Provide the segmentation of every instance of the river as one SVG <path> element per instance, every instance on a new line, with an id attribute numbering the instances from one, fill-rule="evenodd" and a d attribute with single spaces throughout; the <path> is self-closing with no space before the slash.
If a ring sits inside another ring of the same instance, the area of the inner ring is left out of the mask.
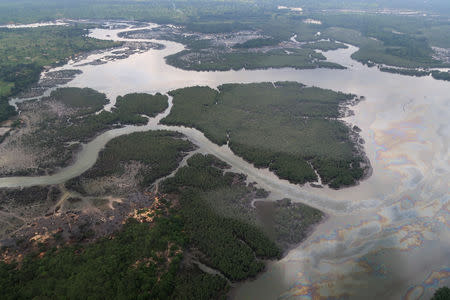
<path id="1" fill-rule="evenodd" d="M 427 77 L 411 77 L 381 72 L 375 68 L 369 68 L 351 59 L 350 55 L 358 49 L 353 47 L 323 53 L 329 60 L 347 66 L 346 70 L 317 69 L 311 70 L 278 69 L 217 72 L 200 72 L 180 70 L 166 64 L 163 57 L 184 50 L 183 45 L 174 42 L 150 40 L 165 45 L 165 49 L 134 54 L 127 58 L 100 65 L 75 66 L 109 54 L 108 52 L 91 56 L 81 62 L 70 62 L 59 69 L 77 68 L 84 71 L 66 86 L 89 87 L 105 93 L 111 101 L 108 110 L 114 103 L 116 96 L 132 92 L 165 93 L 173 89 L 196 85 L 216 86 L 226 83 L 270 82 L 288 80 L 364 96 L 365 100 L 353 107 L 355 114 L 344 119 L 362 129 L 361 135 L 366 142 L 364 147 L 373 168 L 372 176 L 357 186 L 340 190 L 293 185 L 278 178 L 267 170 L 257 169 L 232 153 L 226 146 L 219 147 L 211 142 L 198 130 L 183 127 L 158 125 L 158 121 L 170 112 L 171 102 L 167 110 L 144 126 L 131 126 L 106 132 L 83 147 L 74 164 L 51 176 L 0 178 L 0 187 L 26 186 L 40 184 L 60 183 L 80 174 L 93 165 L 100 150 L 111 138 L 134 131 L 165 129 L 182 132 L 204 152 L 213 154 L 233 166 L 233 170 L 248 175 L 249 180 L 270 191 L 272 200 L 287 197 L 323 210 L 329 215 L 327 221 L 319 225 L 309 238 L 280 261 L 269 263 L 267 271 L 256 279 L 240 285 L 233 290 L 234 299 L 311 299 L 317 296 L 359 299 L 427 299 L 438 286 L 450 283 L 450 236 L 449 157 L 450 83 Z M 93 29 L 89 36 L 103 39 L 126 40 L 116 35 L 125 29 Z"/>

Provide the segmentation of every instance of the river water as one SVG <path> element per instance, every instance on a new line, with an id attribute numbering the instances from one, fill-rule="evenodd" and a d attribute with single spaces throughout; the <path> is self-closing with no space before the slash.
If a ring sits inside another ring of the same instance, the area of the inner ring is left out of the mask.
<path id="1" fill-rule="evenodd" d="M 173 89 L 196 85 L 216 86 L 226 83 L 270 82 L 288 80 L 364 96 L 366 100 L 353 107 L 355 114 L 344 120 L 362 128 L 361 134 L 366 142 L 364 146 L 373 168 L 372 176 L 357 186 L 340 190 L 323 189 L 294 185 L 279 179 L 267 170 L 257 169 L 232 153 L 226 146 L 220 147 L 212 143 L 198 130 L 183 127 L 158 125 L 158 121 L 169 113 L 172 105 L 163 113 L 144 126 L 131 126 L 106 132 L 83 147 L 74 164 L 51 176 L 0 178 L 0 187 L 61 183 L 84 172 L 94 164 L 99 151 L 112 138 L 129 132 L 160 129 L 176 130 L 183 133 L 205 153 L 211 153 L 232 165 L 234 171 L 247 174 L 249 180 L 270 191 L 272 200 L 288 197 L 295 201 L 305 203 L 325 211 L 329 216 L 326 222 L 319 225 L 309 238 L 280 261 L 269 263 L 267 271 L 256 279 L 237 286 L 233 292 L 234 299 L 314 299 L 318 296 L 357 299 L 427 299 L 438 286 L 450 284 L 450 236 L 449 157 L 450 83 L 427 77 L 418 78 L 380 72 L 375 68 L 369 68 L 349 58 L 358 49 L 354 47 L 323 53 L 329 60 L 347 66 L 346 70 L 317 69 L 313 70 L 276 69 L 217 72 L 200 72 L 180 70 L 166 64 L 163 57 L 184 50 L 183 45 L 172 42 L 150 40 L 165 45 L 164 50 L 152 50 L 101 65 L 75 66 L 111 54 L 107 52 L 91 56 L 81 62 L 70 62 L 61 68 L 71 69 L 75 67 L 84 71 L 66 86 L 89 87 L 105 93 L 111 100 L 108 110 L 114 103 L 116 96 L 132 92 L 165 93 Z M 102 39 L 125 40 L 116 36 L 122 29 L 94 29 L 89 35 Z"/>

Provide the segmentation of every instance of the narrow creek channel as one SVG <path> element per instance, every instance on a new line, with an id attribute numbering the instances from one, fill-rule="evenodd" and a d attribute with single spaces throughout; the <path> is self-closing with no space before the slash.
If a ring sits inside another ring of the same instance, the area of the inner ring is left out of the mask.
<path id="1" fill-rule="evenodd" d="M 353 107 L 355 114 L 344 120 L 358 126 L 365 141 L 364 147 L 373 167 L 373 175 L 357 186 L 340 190 L 294 185 L 279 179 L 268 170 L 258 169 L 232 153 L 228 147 L 215 145 L 197 130 L 185 127 L 159 125 L 159 121 L 170 113 L 173 101 L 170 97 L 168 109 L 144 126 L 130 126 L 105 132 L 84 146 L 74 164 L 51 176 L 0 178 L 0 187 L 15 187 L 61 183 L 84 172 L 94 164 L 100 151 L 108 141 L 115 137 L 133 132 L 163 129 L 181 132 L 199 147 L 198 151 L 215 155 L 232 166 L 233 170 L 247 175 L 249 181 L 255 181 L 260 187 L 271 191 L 271 199 L 289 198 L 318 208 L 329 214 L 328 220 L 318 226 L 308 239 L 280 261 L 269 263 L 268 270 L 256 279 L 240 285 L 233 290 L 234 299 L 311 299 L 318 295 L 345 298 L 427 299 L 437 286 L 450 283 L 450 239 L 449 155 L 450 83 L 427 77 L 411 77 L 381 72 L 375 68 L 369 68 L 351 59 L 351 54 L 357 51 L 356 47 L 325 52 L 326 59 L 346 66 L 347 70 L 316 69 L 312 70 L 278 69 L 217 72 L 200 72 L 181 70 L 166 64 L 164 57 L 184 49 L 183 45 L 170 41 L 149 40 L 166 46 L 163 50 L 152 50 L 100 65 L 75 66 L 83 62 L 70 62 L 59 69 L 79 69 L 83 72 L 65 86 L 90 87 L 106 94 L 111 101 L 107 109 L 113 106 L 117 96 L 132 92 L 165 93 L 174 89 L 197 85 L 206 85 L 214 88 L 225 83 L 270 82 L 288 80 L 354 94 L 365 96 L 366 100 Z M 104 39 L 127 41 L 116 34 L 122 31 L 130 29 L 93 29 L 89 36 Z M 108 54 L 106 52 L 86 58 L 84 63 Z"/>

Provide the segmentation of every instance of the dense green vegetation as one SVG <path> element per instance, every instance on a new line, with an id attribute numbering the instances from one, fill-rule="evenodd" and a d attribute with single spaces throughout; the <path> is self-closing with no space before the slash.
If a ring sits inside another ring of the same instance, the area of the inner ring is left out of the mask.
<path id="1" fill-rule="evenodd" d="M 274 49 L 264 53 L 260 52 L 243 52 L 239 51 L 235 52 L 207 52 L 205 53 L 187 50 L 171 55 L 166 58 L 168 64 L 184 69 L 200 71 L 210 71 L 217 70 L 221 71 L 232 70 L 238 70 L 243 68 L 250 69 L 282 68 L 287 67 L 302 69 L 327 68 L 344 69 L 338 64 L 324 61 L 325 57 L 321 54 L 309 49 Z M 181 58 L 187 55 L 195 55 L 196 59 L 190 60 Z M 291 54 L 286 54 L 287 50 Z"/>
<path id="2" fill-rule="evenodd" d="M 252 39 L 242 43 L 239 43 L 233 46 L 233 48 L 238 48 L 236 49 L 243 48 L 256 48 L 268 46 L 272 46 L 276 45 L 281 41 L 273 38 L 258 38 L 256 39 Z"/>
<path id="3" fill-rule="evenodd" d="M 4 121 L 13 116 L 17 115 L 17 113 L 14 107 L 10 105 L 9 105 L 7 97 L 0 97 L 0 122 Z"/>
<path id="4" fill-rule="evenodd" d="M 98 114 L 93 114 L 101 109 L 108 101 L 104 95 L 88 88 L 81 89 L 77 88 L 60 88 L 52 93 L 48 99 L 43 99 L 44 103 L 54 100 L 63 104 L 72 109 L 76 109 L 75 116 L 86 115 L 82 118 L 75 119 L 71 122 L 62 122 L 60 117 L 54 117 L 53 121 L 60 125 L 54 127 L 58 132 L 55 137 L 62 137 L 65 142 L 75 140 L 88 140 L 100 132 L 111 127 L 113 124 L 146 124 L 148 120 L 140 115 L 145 115 L 149 117 L 153 117 L 162 112 L 168 107 L 167 96 L 159 94 L 154 95 L 146 94 L 130 94 L 118 97 L 115 108 L 111 112 L 103 111 Z M 74 115 L 73 112 L 70 117 Z"/>
<path id="5" fill-rule="evenodd" d="M 152 0 L 148 1 L 132 0 L 116 0 L 112 1 L 96 0 L 92 1 L 84 0 L 77 1 L 39 0 L 21 0 L 16 2 L 12 1 L 2 2 L 0 8 L 0 23 L 18 22 L 25 23 L 40 21 L 52 20 L 56 17 L 100 19 L 130 19 L 145 21 L 151 20 L 164 23 L 171 22 L 179 23 L 187 21 L 191 19 L 207 18 L 222 21 L 225 16 L 228 20 L 230 16 L 237 17 L 253 16 L 262 9 L 250 2 L 238 0 L 228 1 L 218 1 L 198 0 L 192 1 L 176 0 L 172 2 L 168 2 L 165 0 Z M 209 30 L 214 32 L 214 27 Z"/>
<path id="6" fill-rule="evenodd" d="M 323 214 L 318 210 L 299 203 L 293 203 L 289 199 L 285 199 L 273 202 L 269 201 L 255 201 L 252 208 L 252 203 L 254 199 L 267 197 L 268 192 L 245 185 L 243 181 L 245 177 L 234 174 L 234 183 L 229 185 L 222 186 L 212 189 L 208 189 L 201 193 L 201 197 L 204 202 L 218 214 L 221 216 L 238 220 L 259 228 L 283 250 L 289 249 L 293 245 L 300 243 L 307 235 L 311 227 L 322 219 Z"/>
<path id="7" fill-rule="evenodd" d="M 450 25 L 448 24 L 436 24 L 426 28 L 422 28 L 421 30 L 423 34 L 430 43 L 433 46 L 443 48 L 450 48 L 450 40 L 448 37 L 448 33 L 450 30 Z"/>
<path id="8" fill-rule="evenodd" d="M 431 72 L 412 69 L 404 69 L 392 68 L 382 67 L 381 66 L 380 71 L 387 72 L 391 73 L 404 75 L 421 77 L 422 76 L 426 76 L 430 75 Z"/>
<path id="9" fill-rule="evenodd" d="M 450 81 L 450 72 L 442 71 L 425 71 L 413 69 L 401 69 L 393 68 L 381 67 L 380 70 L 384 72 L 388 72 L 393 73 L 404 75 L 421 77 L 422 76 L 427 76 L 431 75 L 434 79 L 439 80 Z"/>
<path id="10" fill-rule="evenodd" d="M 305 48 L 318 49 L 318 50 L 327 51 L 341 49 L 349 48 L 344 44 L 331 41 L 316 41 L 318 42 L 314 42 L 306 44 L 301 47 Z"/>
<path id="11" fill-rule="evenodd" d="M 363 5 L 350 1 L 339 3 L 330 0 L 323 3 L 302 1 L 301 6 L 305 8 L 303 14 L 277 9 L 279 2 L 270 0 L 260 1 L 207 1 L 203 0 L 187 1 L 175 0 L 170 3 L 161 0 L 145 1 L 86 1 L 68 2 L 63 5 L 57 1 L 23 1 L 4 3 L 1 10 L 8 13 L 0 14 L 0 22 L 17 21 L 27 22 L 52 19 L 56 17 L 83 18 L 113 18 L 128 19 L 185 25 L 188 30 L 206 33 L 227 33 L 240 30 L 259 30 L 267 37 L 252 40 L 239 44 L 237 53 L 226 53 L 202 52 L 189 46 L 190 50 L 171 56 L 168 60 L 170 64 L 187 69 L 200 70 L 224 70 L 246 68 L 259 68 L 292 66 L 297 68 L 334 67 L 338 66 L 321 61 L 314 63 L 305 51 L 311 48 L 315 49 L 328 50 L 337 48 L 336 40 L 351 43 L 361 48 L 352 57 L 369 65 L 376 63 L 408 68 L 423 67 L 439 67 L 447 65 L 432 58 L 431 46 L 446 47 L 450 44 L 450 40 L 444 30 L 449 26 L 447 18 L 434 16 L 404 16 L 393 14 L 374 14 L 369 11 L 383 7 L 392 7 L 387 2 L 379 6 Z M 316 42 L 304 45 L 303 52 L 291 57 L 285 53 L 272 54 L 248 53 L 243 50 L 249 47 L 258 47 L 275 44 L 291 37 L 293 33 L 297 34 L 297 40 Z M 319 11 L 317 7 L 356 7 L 370 10 L 366 13 L 346 13 L 334 11 Z M 194 63 L 179 58 L 187 53 L 199 56 Z M 302 21 L 308 18 L 318 19 L 323 24 L 306 24 Z M 7 81 L 0 91 L 7 91 L 11 87 Z M 331 38 L 330 42 L 319 41 L 324 37 Z M 29 70 L 29 78 L 38 73 Z M 299 5 L 285 0 L 286 5 Z M 206 44 L 199 49 L 207 49 Z M 39 10 L 32 9 L 39 6 Z"/>
<path id="12" fill-rule="evenodd" d="M 188 252 L 201 262 L 216 269 L 233 282 L 254 276 L 264 268 L 261 259 L 280 257 L 283 248 L 304 238 L 310 225 L 321 219 L 322 214 L 316 210 L 284 200 L 273 203 L 256 203 L 256 211 L 248 207 L 257 192 L 244 184 L 242 175 L 224 172 L 226 165 L 213 157 L 196 154 L 171 178 L 162 182 L 162 191 L 168 194 L 160 201 L 168 208 L 157 212 L 152 225 L 131 220 L 117 234 L 89 245 L 77 245 L 45 250 L 44 256 L 30 255 L 20 264 L 0 264 L 0 288 L 5 299 L 41 298 L 212 299 L 224 298 L 229 285 L 221 276 L 206 274 L 195 266 L 182 264 L 182 258 Z M 442 63 L 431 58 L 432 46 L 449 47 L 448 20 L 390 15 L 318 12 L 318 8 L 347 7 L 349 1 L 304 1 L 305 7 L 316 8 L 302 16 L 292 12 L 277 11 L 276 4 L 297 5 L 296 1 L 209 1 L 204 0 L 186 1 L 92 1 L 20 0 L 0 2 L 0 22 L 19 21 L 25 22 L 46 20 L 58 17 L 112 18 L 146 20 L 186 25 L 187 29 L 207 33 L 219 33 L 251 29 L 270 37 L 243 42 L 231 53 L 201 52 L 210 46 L 209 41 L 189 41 L 189 49 L 168 58 L 169 63 L 182 68 L 196 70 L 219 70 L 279 67 L 309 68 L 341 66 L 323 61 L 324 57 L 311 49 L 331 50 L 343 47 L 336 40 L 358 45 L 361 49 L 352 57 L 367 64 L 377 63 L 405 67 L 442 67 Z M 174 91 L 175 107 L 165 123 L 192 126 L 201 130 L 213 141 L 222 145 L 228 143 L 234 152 L 260 167 L 268 167 L 281 177 L 299 183 L 317 180 L 311 165 L 317 170 L 324 183 L 336 188 L 354 183 L 363 176 L 362 158 L 346 124 L 334 119 L 340 116 L 339 106 L 353 96 L 292 83 L 224 85 L 217 91 L 202 86 Z M 139 115 L 153 116 L 167 108 L 167 97 L 162 95 L 132 94 L 118 98 L 113 111 L 95 114 L 106 102 L 105 96 L 88 89 L 60 89 L 42 102 L 59 101 L 72 112 L 62 117 L 46 113 L 36 134 L 30 141 L 52 147 L 51 155 L 64 152 L 64 143 L 76 140 L 84 141 L 115 125 L 146 123 L 147 119 Z M 36 82 L 44 65 L 54 65 L 81 51 L 110 47 L 112 43 L 95 41 L 82 36 L 84 29 L 73 26 L 14 30 L 0 29 L 0 122 L 16 113 L 7 103 L 7 97 L 17 94 Z M 119 176 L 125 164 L 132 161 L 144 164 L 138 175 L 140 184 L 145 187 L 174 170 L 185 152 L 193 149 L 192 145 L 178 134 L 166 132 L 135 133 L 113 140 L 105 147 L 93 169 L 66 184 L 69 188 L 81 191 L 83 181 L 104 176 Z M 290 37 L 294 32 L 304 44 L 303 49 L 279 49 L 261 53 L 249 53 L 244 49 L 273 45 Z M 3 194 L 3 199 L 14 197 L 26 202 L 33 193 L 39 199 L 53 192 L 44 187 Z M 419 76 L 425 75 L 422 71 L 382 68 L 383 71 Z M 449 288 L 440 288 L 432 299 L 448 299 Z M 434 71 L 432 77 L 449 81 L 449 73 Z M 312 16 L 324 24 L 303 24 L 304 19 Z M 180 59 L 185 55 L 200 55 L 194 63 Z M 359 1 L 357 7 L 370 8 L 370 3 Z M 419 6 L 418 1 L 410 1 L 409 7 Z M 398 1 L 394 0 L 388 7 L 398 7 Z M 319 41 L 322 37 L 331 38 L 330 42 Z"/>
<path id="13" fill-rule="evenodd" d="M 280 43 L 284 38 L 289 39 L 288 35 L 280 37 L 271 32 L 272 37 L 251 39 L 245 42 L 236 44 L 231 47 L 218 46 L 210 39 L 195 38 L 194 36 L 185 36 L 181 34 L 163 34 L 158 38 L 162 39 L 175 41 L 186 45 L 187 49 L 178 53 L 166 57 L 167 63 L 176 67 L 189 70 L 204 71 L 215 71 L 238 70 L 243 68 L 250 69 L 282 68 L 289 67 L 300 69 L 323 68 L 330 68 L 343 69 L 342 65 L 326 61 L 325 56 L 314 51 L 313 47 L 297 48 L 283 47 Z M 221 23 L 224 27 L 222 32 L 228 32 L 228 23 Z M 266 46 L 272 47 L 269 49 L 255 51 L 255 48 L 267 47 Z M 201 31 L 201 27 L 197 31 L 204 33 L 209 31 L 206 29 Z M 188 24 L 185 28 L 189 29 L 192 27 Z M 318 49 L 325 46 L 318 44 Z M 214 23 L 218 29 L 218 24 Z M 255 26 L 254 30 L 259 30 Z"/>
<path id="14" fill-rule="evenodd" d="M 59 88 L 51 93 L 50 97 L 45 100 L 52 101 L 56 101 L 63 104 L 70 109 L 76 109 L 76 115 L 78 116 L 86 114 L 92 114 L 102 109 L 104 105 L 108 104 L 108 100 L 105 95 L 94 90 L 89 88 Z"/>
<path id="15" fill-rule="evenodd" d="M 248 30 L 252 28 L 248 25 L 239 21 L 227 22 L 216 22 L 212 21 L 210 22 L 205 22 L 187 23 L 186 28 L 191 31 L 211 34 L 218 33 L 229 33 L 242 30 Z"/>
<path id="16" fill-rule="evenodd" d="M 170 174 L 177 167 L 179 162 L 186 152 L 193 150 L 194 146 L 189 141 L 182 139 L 182 135 L 174 132 L 160 131 L 148 131 L 150 132 L 135 133 L 119 137 L 111 140 L 99 154 L 99 158 L 94 166 L 79 177 L 72 179 L 65 185 L 80 192 L 84 192 L 81 185 L 83 181 L 104 176 L 120 176 L 124 171 L 124 164 L 130 161 L 134 161 L 142 163 L 145 167 L 140 169 L 138 176 L 141 186 L 148 186 L 157 179 Z"/>
<path id="17" fill-rule="evenodd" d="M 287 199 L 283 199 L 275 202 L 270 201 L 266 202 L 260 201 L 255 203 L 256 208 L 261 225 L 264 231 L 275 240 L 278 245 L 284 249 L 288 249 L 304 240 L 310 232 L 311 227 L 321 221 L 323 217 L 323 213 L 306 205 L 299 203 L 294 203 Z"/>
<path id="18" fill-rule="evenodd" d="M 69 58 L 78 53 L 111 47 L 118 44 L 108 41 L 102 41 L 89 38 L 85 36 L 85 27 L 79 26 L 55 26 L 51 27 L 47 27 L 20 29 L 12 29 L 0 28 L 0 122 L 15 114 L 14 109 L 7 105 L 7 97 L 15 95 L 24 90 L 39 80 L 39 75 L 44 66 L 48 66 L 60 64 Z"/>
<path id="19" fill-rule="evenodd" d="M 433 78 L 440 80 L 450 81 L 450 72 L 432 71 L 431 74 Z"/>
<path id="20" fill-rule="evenodd" d="M 161 22 L 185 22 L 191 20 L 206 20 L 227 21 L 232 29 L 236 26 L 234 20 L 245 20 L 244 24 L 266 11 L 272 13 L 277 11 L 277 5 L 302 6 L 306 11 L 310 10 L 314 11 L 322 9 L 359 9 L 371 11 L 389 8 L 394 9 L 406 9 L 432 11 L 442 14 L 450 14 L 447 0 L 433 0 L 425 2 L 418 0 L 405 1 L 401 0 L 380 0 L 376 2 L 363 0 L 364 1 L 348 0 L 342 1 L 330 0 L 317 2 L 312 0 L 284 0 L 280 1 L 268 0 L 232 0 L 228 1 L 216 0 L 174 0 L 170 2 L 163 0 L 147 0 L 143 1 L 137 0 L 92 0 L 66 1 L 62 2 L 57 0 L 5 0 L 0 7 L 0 23 L 18 22 L 23 23 L 52 20 L 56 17 L 77 18 L 89 18 L 106 19 L 110 18 L 121 19 L 150 20 Z"/>
<path id="21" fill-rule="evenodd" d="M 420 34 L 420 28 L 426 27 L 426 23 L 432 21 L 415 17 L 412 18 L 401 16 L 375 15 L 369 14 L 330 14 L 325 17 L 320 16 L 323 23 L 323 27 L 337 27 L 349 30 L 355 30 L 361 33 L 360 39 L 349 41 L 341 40 L 345 42 L 351 42 L 359 46 L 360 50 L 353 55 L 353 58 L 365 63 L 371 62 L 402 67 L 411 67 L 434 66 L 442 65 L 439 61 L 432 59 L 432 50 L 429 42 L 424 36 Z"/>
<path id="22" fill-rule="evenodd" d="M 133 93 L 122 96 L 117 97 L 115 105 L 117 109 L 115 111 L 120 114 L 143 114 L 149 117 L 153 117 L 165 110 L 168 106 L 168 97 L 159 93 L 153 95 L 142 93 Z"/>
<path id="23" fill-rule="evenodd" d="M 112 238 L 106 238 L 89 245 L 77 245 L 51 249 L 41 258 L 36 255 L 29 255 L 20 265 L 0 263 L 0 285 L 3 299 L 59 298 L 82 299 L 183 299 L 187 296 L 191 299 L 208 299 L 220 297 L 226 290 L 226 281 L 218 276 L 203 273 L 196 269 L 185 268 L 180 272 L 183 250 L 188 240 L 183 230 L 183 221 L 177 213 L 167 215 L 161 210 L 152 224 L 140 223 L 134 220 L 129 220 L 122 230 Z"/>
<path id="24" fill-rule="evenodd" d="M 169 199 L 175 199 L 179 206 L 179 213 L 185 225 L 184 229 L 189 239 L 189 248 L 193 248 L 203 253 L 198 259 L 210 266 L 219 270 L 231 280 L 241 280 L 257 274 L 265 266 L 255 256 L 262 258 L 278 257 L 281 252 L 274 242 L 283 247 L 299 242 L 305 237 L 309 227 L 323 218 L 321 212 L 300 204 L 296 205 L 284 202 L 276 205 L 275 218 L 260 224 L 255 210 L 251 208 L 250 201 L 258 190 L 244 185 L 242 174 L 223 173 L 228 166 L 213 156 L 196 154 L 187 161 L 187 166 L 180 168 L 174 176 L 165 180 L 159 191 L 170 195 Z M 184 140 L 180 139 L 180 135 L 172 132 L 160 131 L 156 132 L 136 133 L 114 139 L 106 145 L 94 167 L 81 176 L 66 183 L 67 188 L 83 193 L 83 183 L 105 176 L 121 176 L 124 164 L 131 161 L 140 162 L 144 164 L 138 176 L 144 179 L 140 182 L 143 187 L 147 186 L 155 180 L 168 174 L 177 166 L 184 152 L 192 149 L 192 144 Z M 266 230 L 267 225 L 271 230 Z"/>
<path id="25" fill-rule="evenodd" d="M 437 289 L 432 298 L 430 299 L 433 300 L 446 300 L 450 299 L 450 288 L 446 287 L 442 287 L 438 289 Z"/>
<path id="26" fill-rule="evenodd" d="M 407 68 L 426 67 L 424 68 L 449 66 L 448 65 L 432 57 L 433 53 L 432 46 L 445 47 L 450 44 L 450 40 L 444 32 L 448 26 L 448 19 L 413 16 L 385 15 L 366 13 L 349 13 L 323 12 L 305 13 L 303 17 L 294 13 L 264 10 L 257 17 L 253 17 L 247 24 L 253 29 L 260 30 L 269 38 L 251 40 L 242 44 L 245 48 L 252 47 L 265 46 L 267 43 L 288 40 L 294 32 L 300 42 L 314 42 L 302 45 L 302 49 L 310 49 L 329 50 L 336 49 L 342 46 L 334 42 L 339 41 L 354 44 L 361 48 L 351 57 L 366 64 L 371 65 L 375 63 Z M 302 23 L 309 16 L 322 22 L 322 24 L 308 24 Z M 332 40 L 328 42 L 319 40 L 325 37 Z M 219 60 L 213 56 L 212 60 Z M 240 44 L 236 45 L 241 48 Z"/>
<path id="27" fill-rule="evenodd" d="M 227 84 L 219 87 L 219 92 L 206 87 L 195 87 L 182 89 L 171 92 L 174 97 L 174 106 L 169 116 L 161 121 L 166 124 L 191 126 L 201 130 L 211 140 L 220 145 L 227 143 L 234 152 L 259 167 L 268 167 L 281 177 L 295 183 L 314 182 L 317 178 L 310 164 L 318 171 L 324 183 L 336 188 L 353 184 L 363 176 L 364 170 L 360 165 L 363 159 L 351 137 L 351 130 L 343 122 L 332 119 L 340 116 L 339 108 L 341 104 L 353 98 L 355 96 L 289 82 L 279 82 L 274 85 L 270 83 L 252 84 Z"/>
<path id="28" fill-rule="evenodd" d="M 186 230 L 192 247 L 202 252 L 206 257 L 199 257 L 204 263 L 220 271 L 231 280 L 241 280 L 255 275 L 264 268 L 264 264 L 256 258 L 272 258 L 280 256 L 280 251 L 275 244 L 269 239 L 256 227 L 232 217 L 224 217 L 217 213 L 214 209 L 204 198 L 205 193 L 231 186 L 237 174 L 228 173 L 224 174 L 222 168 L 216 167 L 216 158 L 198 154 L 188 160 L 188 165 L 179 169 L 175 176 L 166 180 L 163 184 L 162 191 L 166 193 L 172 193 L 180 194 L 180 213 L 185 222 Z"/>
<path id="29" fill-rule="evenodd" d="M 210 155 L 196 154 L 188 160 L 187 166 L 181 168 L 174 177 L 164 180 L 161 189 L 165 194 L 151 210 L 142 209 L 141 212 L 153 217 L 150 223 L 140 223 L 130 218 L 119 232 L 89 244 L 81 243 L 51 248 L 43 244 L 39 248 L 40 253 L 28 254 L 20 264 L 0 262 L 0 286 L 4 299 L 31 298 L 156 299 L 224 299 L 229 286 L 226 280 L 221 276 L 208 274 L 200 270 L 194 262 L 199 261 L 219 271 L 233 282 L 254 276 L 264 268 L 261 258 L 278 258 L 282 252 L 262 229 L 250 221 L 227 216 L 215 208 L 215 199 L 209 197 L 216 189 L 245 190 L 247 194 L 254 190 L 243 183 L 243 175 L 223 172 L 229 166 Z M 117 138 L 108 144 L 99 161 L 105 160 L 108 153 L 111 157 L 110 164 L 120 164 L 119 160 L 142 160 L 153 165 L 157 159 L 166 163 L 176 160 L 172 157 L 161 157 L 170 147 L 173 151 L 177 146 L 171 145 L 164 148 L 155 144 L 168 142 L 161 139 L 179 140 L 178 135 L 166 132 L 149 132 Z M 295 217 L 311 224 L 321 219 L 321 213 L 305 206 L 298 206 L 290 214 L 285 210 L 275 219 L 284 219 L 280 224 L 286 224 L 286 215 L 290 222 Z M 133 151 L 128 151 L 124 144 L 135 150 L 141 146 L 157 148 L 136 156 Z M 252 209 L 248 202 L 238 197 L 234 199 L 247 209 Z M 291 234 L 301 232 L 296 227 L 306 225 L 298 219 Z M 274 206 L 287 208 L 291 206 L 290 201 L 282 201 Z M 299 240 L 297 234 L 291 237 L 281 236 L 285 241 Z"/>
<path id="30" fill-rule="evenodd" d="M 322 4 L 302 1 L 301 6 L 306 7 L 311 6 L 315 9 L 305 9 L 302 14 L 276 9 L 280 2 L 270 1 L 259 1 L 250 7 L 249 2 L 239 1 L 234 1 L 227 3 L 212 1 L 204 6 L 199 1 L 190 2 L 189 9 L 179 2 L 178 12 L 183 12 L 185 17 L 184 21 L 176 18 L 171 21 L 181 25 L 186 25 L 186 29 L 206 33 L 226 33 L 239 30 L 248 29 L 260 31 L 265 37 L 255 39 L 236 45 L 236 49 L 254 48 L 264 46 L 274 45 L 282 41 L 286 41 L 295 33 L 299 42 L 314 42 L 302 45 L 302 49 L 312 49 L 327 50 L 336 49 L 342 46 L 334 41 L 340 41 L 356 45 L 361 48 L 353 55 L 354 59 L 369 65 L 376 63 L 400 67 L 414 68 L 419 67 L 443 67 L 449 65 L 432 57 L 433 51 L 431 46 L 444 47 L 450 46 L 450 40 L 445 29 L 450 26 L 446 17 L 416 15 L 412 16 L 407 16 L 396 14 L 382 14 L 369 12 L 363 13 L 349 13 L 334 11 L 320 11 L 316 8 Z M 235 52 L 236 57 L 229 57 L 227 52 L 214 53 L 211 47 L 203 47 L 206 53 L 202 53 L 199 49 L 194 49 L 188 45 L 190 50 L 171 57 L 168 62 L 178 67 L 196 70 L 215 70 L 235 69 L 243 66 L 236 66 L 233 60 L 250 61 L 249 68 L 264 68 L 268 65 L 257 64 L 252 67 L 253 56 L 249 58 Z M 298 68 L 303 67 L 291 61 L 287 57 L 283 63 L 272 62 L 274 68 L 290 64 Z M 194 63 L 186 63 L 179 58 L 188 54 L 195 54 Z M 309 18 L 317 19 L 322 24 L 308 24 L 303 21 Z M 326 37 L 331 41 L 322 41 Z"/>

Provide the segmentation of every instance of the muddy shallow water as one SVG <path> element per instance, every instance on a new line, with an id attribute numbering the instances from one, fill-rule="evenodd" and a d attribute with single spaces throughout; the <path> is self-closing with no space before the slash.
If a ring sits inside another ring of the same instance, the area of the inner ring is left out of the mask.
<path id="1" fill-rule="evenodd" d="M 200 151 L 213 154 L 232 165 L 233 170 L 247 174 L 249 180 L 270 191 L 272 200 L 285 197 L 317 207 L 330 215 L 329 219 L 318 227 L 309 238 L 280 261 L 270 263 L 267 271 L 255 280 L 240 285 L 232 292 L 235 299 L 309 299 L 315 296 L 362 299 L 388 298 L 425 299 L 439 286 L 450 283 L 449 153 L 450 83 L 427 77 L 410 77 L 382 72 L 362 65 L 349 57 L 358 48 L 352 47 L 324 53 L 329 60 L 347 66 L 346 70 L 317 69 L 313 70 L 276 69 L 217 72 L 200 72 L 180 70 L 166 64 L 164 57 L 184 49 L 183 45 L 172 42 L 150 40 L 165 45 L 164 50 L 152 50 L 100 65 L 74 66 L 111 54 L 107 52 L 88 57 L 82 62 L 70 62 L 59 69 L 79 69 L 84 71 L 66 86 L 89 87 L 105 93 L 112 101 L 108 108 L 114 104 L 116 96 L 132 92 L 165 93 L 173 89 L 196 85 L 218 86 L 225 83 L 275 81 L 289 80 L 364 96 L 366 100 L 352 108 L 356 113 L 345 120 L 358 126 L 365 141 L 364 147 L 373 167 L 373 175 L 357 186 L 336 191 L 328 188 L 319 189 L 308 186 L 298 186 L 279 179 L 267 170 L 257 169 L 232 153 L 226 146 L 220 147 L 207 140 L 201 132 L 189 128 L 158 125 L 158 121 L 170 112 L 171 104 L 166 112 L 153 119 L 145 126 L 131 126 L 106 132 L 85 146 L 74 164 L 51 176 L 0 178 L 0 187 L 58 183 L 79 175 L 93 165 L 101 148 L 113 137 L 136 131 L 163 129 L 180 131 L 200 147 Z M 90 35 L 98 38 L 120 40 L 116 34 L 125 29 L 94 29 Z"/>

